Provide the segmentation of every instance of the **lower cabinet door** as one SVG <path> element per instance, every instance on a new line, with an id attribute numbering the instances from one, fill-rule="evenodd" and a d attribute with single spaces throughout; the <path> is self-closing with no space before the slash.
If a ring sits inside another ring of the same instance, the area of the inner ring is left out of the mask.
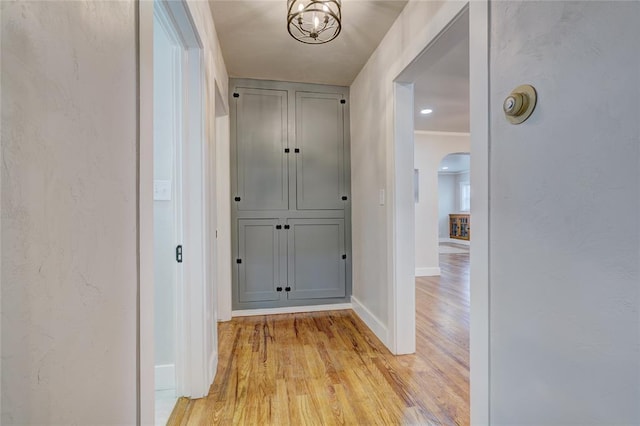
<path id="1" fill-rule="evenodd" d="M 238 223 L 238 260 L 236 265 L 238 269 L 238 298 L 240 302 L 274 301 L 279 300 L 282 293 L 276 291 L 276 288 L 282 285 L 281 271 L 280 259 L 281 243 L 280 238 L 281 232 L 276 229 L 278 219 L 254 219 L 248 220 L 240 219 Z"/>
<path id="2" fill-rule="evenodd" d="M 290 230 L 287 234 L 288 242 L 288 284 L 291 290 L 287 292 L 288 299 L 309 299 L 342 297 L 346 296 L 346 276 L 345 243 L 344 219 L 289 219 Z"/>

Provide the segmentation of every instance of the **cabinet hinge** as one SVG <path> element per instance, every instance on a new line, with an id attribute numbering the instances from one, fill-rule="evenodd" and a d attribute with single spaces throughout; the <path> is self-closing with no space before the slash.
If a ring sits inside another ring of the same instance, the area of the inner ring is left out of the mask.
<path id="1" fill-rule="evenodd" d="M 178 263 L 182 263 L 183 261 L 183 250 L 182 245 L 177 245 L 176 250 L 176 260 Z"/>
<path id="2" fill-rule="evenodd" d="M 242 259 L 236 259 L 236 263 L 239 264 L 243 263 L 242 262 Z"/>
<path id="3" fill-rule="evenodd" d="M 233 93 L 233 97 L 236 98 L 237 98 L 241 95 L 240 94 L 236 92 L 237 93 Z"/>

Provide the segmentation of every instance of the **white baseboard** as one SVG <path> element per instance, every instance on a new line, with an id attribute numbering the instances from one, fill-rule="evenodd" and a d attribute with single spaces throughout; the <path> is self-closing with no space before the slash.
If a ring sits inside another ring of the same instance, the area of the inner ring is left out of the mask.
<path id="1" fill-rule="evenodd" d="M 232 311 L 232 317 L 256 316 L 261 315 L 270 315 L 279 314 L 298 313 L 313 312 L 339 310 L 352 309 L 352 303 L 340 303 L 338 304 L 317 305 L 307 306 L 297 306 L 274 308 L 239 310 Z"/>
<path id="2" fill-rule="evenodd" d="M 439 241 L 441 243 L 451 243 L 463 245 L 468 246 L 470 246 L 470 242 L 469 240 L 465 240 L 446 238 L 440 238 Z"/>
<path id="3" fill-rule="evenodd" d="M 424 267 L 420 268 L 416 268 L 415 271 L 415 276 L 417 277 L 434 276 L 439 276 L 441 275 L 441 271 L 439 267 Z"/>
<path id="4" fill-rule="evenodd" d="M 166 390 L 175 389 L 176 386 L 175 381 L 175 364 L 168 364 L 164 365 L 155 365 L 155 390 Z"/>
<path id="5" fill-rule="evenodd" d="M 218 353 L 216 349 L 211 355 L 209 360 L 208 369 L 209 374 L 208 381 L 209 389 L 212 383 L 213 384 L 217 372 L 218 360 Z"/>
<path id="6" fill-rule="evenodd" d="M 388 331 L 387 327 L 356 298 L 352 295 L 351 299 L 353 310 L 358 316 L 385 345 L 385 346 L 389 347 L 388 340 Z"/>

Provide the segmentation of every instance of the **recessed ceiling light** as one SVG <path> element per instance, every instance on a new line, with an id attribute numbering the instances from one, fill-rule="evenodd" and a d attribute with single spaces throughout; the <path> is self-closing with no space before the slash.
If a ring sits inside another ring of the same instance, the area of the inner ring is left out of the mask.
<path id="1" fill-rule="evenodd" d="M 431 109 L 423 109 L 419 112 L 424 115 L 430 114 L 434 111 Z"/>
<path id="2" fill-rule="evenodd" d="M 447 170 L 450 168 L 446 166 L 445 166 L 441 168 L 443 169 L 441 170 Z"/>

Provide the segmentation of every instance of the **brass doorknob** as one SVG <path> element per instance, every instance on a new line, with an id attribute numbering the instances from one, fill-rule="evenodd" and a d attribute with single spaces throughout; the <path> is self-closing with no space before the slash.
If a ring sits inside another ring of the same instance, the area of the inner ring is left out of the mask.
<path id="1" fill-rule="evenodd" d="M 522 85 L 515 88 L 505 100 L 503 104 L 503 110 L 508 121 L 513 124 L 519 124 L 527 120 L 534 110 L 537 102 L 537 94 L 535 89 L 530 85 Z"/>

